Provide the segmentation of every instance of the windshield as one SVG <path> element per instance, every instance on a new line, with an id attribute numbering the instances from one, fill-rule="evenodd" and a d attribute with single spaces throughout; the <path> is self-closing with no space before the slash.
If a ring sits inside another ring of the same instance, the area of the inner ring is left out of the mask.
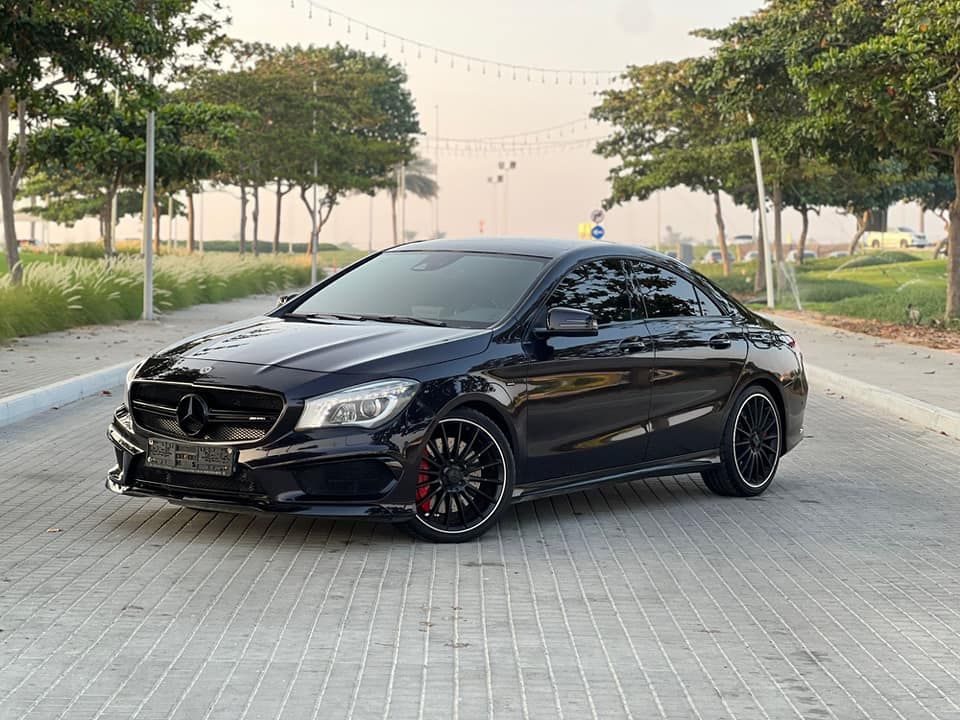
<path id="1" fill-rule="evenodd" d="M 545 258 L 496 254 L 447 251 L 395 251 L 381 254 L 325 286 L 291 312 L 297 315 L 347 315 L 432 321 L 455 327 L 489 327 L 501 320 L 526 292 L 547 262 Z"/>

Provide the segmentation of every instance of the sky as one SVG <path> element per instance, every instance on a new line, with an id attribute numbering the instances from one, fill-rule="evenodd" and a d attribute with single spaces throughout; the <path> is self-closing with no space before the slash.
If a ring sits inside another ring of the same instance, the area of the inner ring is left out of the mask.
<path id="1" fill-rule="evenodd" d="M 405 65 L 424 133 L 445 138 L 472 138 L 524 133 L 570 122 L 562 137 L 552 132 L 550 142 L 595 138 L 603 129 L 586 120 L 601 88 L 576 76 L 518 77 L 489 65 L 454 63 L 423 49 L 418 60 L 416 45 L 392 40 L 362 27 L 367 24 L 427 45 L 507 64 L 617 71 L 627 66 L 702 54 L 709 45 L 688 33 L 697 27 L 718 27 L 761 6 L 761 0 L 485 0 L 481 2 L 450 2 L 446 0 L 327 0 L 323 3 L 300 0 L 229 0 L 232 36 L 279 45 L 345 43 L 361 49 L 385 53 Z M 610 162 L 592 154 L 592 142 L 534 155 L 499 152 L 470 157 L 439 153 L 439 228 L 454 238 L 484 234 L 576 237 L 578 223 L 585 222 L 608 194 L 606 178 Z M 386 193 L 371 201 L 366 196 L 350 198 L 334 211 L 320 241 L 361 246 L 384 247 L 391 243 L 390 204 Z M 679 188 L 660 193 L 660 224 L 702 241 L 715 237 L 712 202 L 708 197 Z M 604 224 L 608 239 L 621 243 L 653 245 L 658 231 L 656 200 L 621 205 L 608 212 Z M 239 227 L 239 203 L 235 189 L 204 194 L 201 233 L 205 239 L 235 238 Z M 812 240 L 843 243 L 854 231 L 854 221 L 829 210 L 811 221 Z M 282 240 L 306 241 L 310 216 L 293 192 L 283 204 Z M 406 204 L 406 227 L 422 238 L 433 233 L 435 206 L 411 197 Z M 729 235 L 752 232 L 752 217 L 723 199 Z M 85 222 L 70 231 L 50 229 L 51 239 L 96 241 L 96 222 Z M 261 238 L 272 237 L 273 197 L 263 196 Z M 517 162 L 504 185 L 489 184 L 500 160 Z M 916 210 L 904 207 L 892 212 L 891 223 L 916 225 Z M 124 219 L 117 237 L 137 237 L 140 232 L 139 219 Z M 799 215 L 785 213 L 785 237 L 795 237 L 800 227 Z M 349 15 L 362 24 L 348 23 L 322 8 Z M 186 223 L 181 218 L 172 229 L 183 239 Z M 166 219 L 160 235 L 169 235 Z"/>

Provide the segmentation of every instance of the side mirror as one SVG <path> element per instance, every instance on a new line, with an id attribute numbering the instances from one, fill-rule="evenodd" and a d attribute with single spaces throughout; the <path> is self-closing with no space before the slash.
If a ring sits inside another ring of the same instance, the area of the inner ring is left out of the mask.
<path id="1" fill-rule="evenodd" d="M 292 300 L 297 297 L 298 293 L 293 293 L 279 296 L 277 300 L 276 307 L 284 305 Z"/>
<path id="2" fill-rule="evenodd" d="M 593 314 L 587 311 L 561 307 L 555 307 L 547 311 L 545 327 L 536 330 L 536 334 L 542 337 L 583 337 L 596 336 L 598 332 L 598 324 Z"/>

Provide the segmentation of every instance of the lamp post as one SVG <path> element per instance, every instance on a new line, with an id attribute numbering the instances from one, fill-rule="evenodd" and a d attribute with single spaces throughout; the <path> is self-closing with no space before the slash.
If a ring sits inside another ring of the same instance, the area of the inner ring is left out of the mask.
<path id="1" fill-rule="evenodd" d="M 495 231 L 498 236 L 500 233 L 500 225 L 498 195 L 498 186 L 504 182 L 504 175 L 489 176 L 487 182 L 492 185 L 493 195 L 493 215 L 495 223 Z"/>
<path id="2" fill-rule="evenodd" d="M 506 235 L 509 233 L 509 184 L 508 179 L 509 173 L 515 170 L 517 166 L 516 161 L 500 161 L 498 165 L 499 169 L 504 172 L 502 176 L 504 185 L 504 217 L 503 234 Z"/>

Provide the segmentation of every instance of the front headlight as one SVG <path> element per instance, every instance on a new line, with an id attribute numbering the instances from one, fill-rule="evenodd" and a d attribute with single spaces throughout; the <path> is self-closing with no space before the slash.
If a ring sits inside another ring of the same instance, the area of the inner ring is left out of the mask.
<path id="1" fill-rule="evenodd" d="M 396 416 L 410 401 L 419 387 L 419 382 L 403 379 L 391 379 L 357 386 L 333 393 L 308 399 L 295 429 L 302 430 L 326 427 L 348 426 L 371 427 L 382 423 Z"/>

